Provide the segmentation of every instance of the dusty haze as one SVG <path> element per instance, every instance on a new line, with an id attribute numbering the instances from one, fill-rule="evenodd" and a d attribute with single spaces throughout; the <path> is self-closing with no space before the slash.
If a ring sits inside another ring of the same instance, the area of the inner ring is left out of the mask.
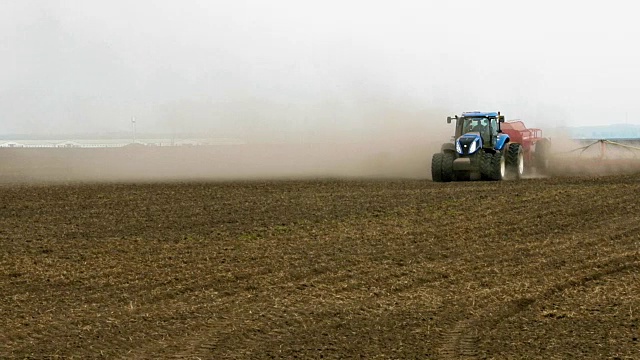
<path id="1" fill-rule="evenodd" d="M 165 147 L 134 145 L 121 148 L 88 149 L 78 148 L 39 149 L 31 148 L 0 149 L 0 182 L 118 181 L 216 180 L 275 178 L 318 178 L 341 177 L 392 178 L 430 178 L 430 165 L 431 155 L 439 150 L 441 144 L 450 138 L 454 127 L 447 125 L 442 114 L 432 111 L 404 106 L 401 110 L 377 105 L 379 112 L 370 119 L 380 119 L 380 123 L 366 132 L 357 129 L 350 131 L 338 131 L 328 128 L 300 138 L 276 141 L 277 137 L 255 137 L 245 144 L 212 146 L 183 146 Z"/>

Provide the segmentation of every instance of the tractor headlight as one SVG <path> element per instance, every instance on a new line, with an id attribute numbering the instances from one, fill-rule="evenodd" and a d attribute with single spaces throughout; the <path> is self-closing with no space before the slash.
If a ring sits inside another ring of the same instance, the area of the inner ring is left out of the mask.
<path id="1" fill-rule="evenodd" d="M 476 140 L 470 144 L 468 151 L 468 154 L 473 154 L 478 148 L 478 141 Z"/>
<path id="2" fill-rule="evenodd" d="M 456 151 L 460 154 L 462 155 L 463 153 L 462 147 L 459 140 L 457 141 L 456 142 Z"/>

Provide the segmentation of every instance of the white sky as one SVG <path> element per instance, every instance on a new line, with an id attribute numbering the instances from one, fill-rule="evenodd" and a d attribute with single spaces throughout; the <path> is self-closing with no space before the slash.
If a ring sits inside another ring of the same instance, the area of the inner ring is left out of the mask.
<path id="1" fill-rule="evenodd" d="M 521 118 L 531 126 L 640 123 L 640 51 L 635 42 L 640 36 L 634 1 L 581 2 L 571 1 L 347 1 L 324 1 L 108 0 L 0 0 L 0 134 L 116 131 L 129 129 L 131 116 L 136 116 L 141 131 L 185 130 L 223 132 L 262 129 L 293 131 L 331 126 L 356 129 L 369 127 L 372 116 L 381 108 L 405 107 L 438 113 L 458 113 L 471 110 L 502 111 L 509 118 Z M 445 121 L 431 116 L 423 121 Z M 376 118 L 376 122 L 399 120 Z"/>

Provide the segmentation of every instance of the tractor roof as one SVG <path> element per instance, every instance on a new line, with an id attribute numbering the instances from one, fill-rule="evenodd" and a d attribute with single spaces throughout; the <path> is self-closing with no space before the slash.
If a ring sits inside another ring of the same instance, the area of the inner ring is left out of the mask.
<path id="1" fill-rule="evenodd" d="M 464 112 L 462 113 L 462 117 L 496 117 L 499 115 L 498 112 L 483 112 L 476 111 L 472 112 Z"/>

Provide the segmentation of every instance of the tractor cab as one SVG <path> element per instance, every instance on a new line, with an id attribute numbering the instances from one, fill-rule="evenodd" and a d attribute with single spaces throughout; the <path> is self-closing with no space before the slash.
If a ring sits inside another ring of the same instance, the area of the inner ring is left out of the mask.
<path id="1" fill-rule="evenodd" d="M 498 149 L 501 142 L 500 137 L 501 132 L 500 127 L 500 123 L 504 122 L 504 116 L 497 112 L 465 112 L 460 116 L 450 117 L 446 118 L 449 124 L 455 119 L 456 123 L 455 140 L 457 151 L 460 155 L 472 154 L 481 148 L 490 149 Z"/>

